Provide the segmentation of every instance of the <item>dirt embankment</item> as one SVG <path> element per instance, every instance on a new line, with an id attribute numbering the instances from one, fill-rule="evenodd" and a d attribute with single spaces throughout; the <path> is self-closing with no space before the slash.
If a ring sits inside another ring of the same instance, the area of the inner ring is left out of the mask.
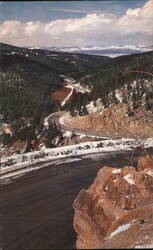
<path id="1" fill-rule="evenodd" d="M 130 115 L 127 114 L 128 104 L 119 104 L 111 107 L 112 108 L 107 108 L 100 112 L 92 113 L 89 114 L 85 116 L 79 116 L 70 118 L 66 121 L 66 125 L 79 129 L 87 130 L 92 131 L 97 131 L 107 133 L 113 133 L 111 134 L 117 133 L 130 135 L 143 136 L 153 136 L 153 115 L 150 111 L 146 111 L 142 108 L 133 112 L 135 113 Z"/>
<path id="2" fill-rule="evenodd" d="M 61 102 L 68 96 L 71 91 L 71 88 L 66 87 L 67 85 L 68 84 L 64 83 L 63 87 L 51 94 L 51 96 L 52 96 L 54 100 Z"/>

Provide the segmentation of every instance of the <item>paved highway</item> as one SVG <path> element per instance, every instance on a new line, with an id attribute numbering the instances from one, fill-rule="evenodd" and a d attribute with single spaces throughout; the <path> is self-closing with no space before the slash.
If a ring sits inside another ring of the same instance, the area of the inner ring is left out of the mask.
<path id="1" fill-rule="evenodd" d="M 116 159 L 118 164 L 119 156 L 123 156 L 120 158 L 120 163 L 122 162 L 121 159 L 123 157 L 124 161 L 127 156 L 131 155 L 132 160 L 133 150 L 128 150 L 128 151 L 108 152 L 103 152 L 87 154 L 74 156 L 68 156 L 64 158 L 44 160 L 41 162 L 35 162 L 27 164 L 23 166 L 22 164 L 17 166 L 12 166 L 8 168 L 3 168 L 3 169 L 0 174 L 0 185 L 4 184 L 11 183 L 13 180 L 22 176 L 29 173 L 33 173 L 44 169 L 44 170 L 49 167 L 54 169 L 55 167 L 59 169 L 59 168 L 64 166 L 69 166 L 69 164 L 72 166 L 78 165 L 83 167 L 85 162 L 86 162 L 86 164 L 88 159 L 88 164 L 92 165 L 92 163 L 97 164 L 98 161 L 99 163 L 99 167 L 103 165 L 103 161 L 105 162 L 106 159 L 109 159 L 112 163 L 116 165 L 116 163 L 111 159 Z"/>
<path id="2" fill-rule="evenodd" d="M 61 130 L 65 131 L 69 131 L 80 134 L 88 136 L 93 136 L 102 138 L 113 139 L 120 139 L 124 137 L 125 138 L 133 138 L 129 136 L 124 134 L 106 134 L 101 132 L 93 131 L 82 130 L 74 128 L 67 126 L 64 125 L 59 122 L 60 117 L 66 113 L 67 112 L 61 111 L 59 112 L 55 112 L 57 113 L 52 114 L 46 118 L 48 122 L 49 123 L 56 124 Z"/>
<path id="3" fill-rule="evenodd" d="M 86 158 L 87 154 L 86 152 L 82 154 L 75 156 L 68 156 L 61 159 L 60 160 L 60 155 L 58 159 L 44 159 L 38 163 L 36 160 L 35 162 L 31 160 L 26 164 L 23 160 L 22 164 L 13 165 L 9 167 L 3 167 L 1 170 L 1 182 L 7 179 L 15 178 L 23 175 L 30 172 L 47 167 L 49 165 L 55 165 L 60 163 L 61 165 L 65 162 L 66 164 L 66 162 L 81 161 L 85 156 Z M 66 112 L 61 111 L 51 114 L 44 120 L 48 123 L 56 124 L 62 131 L 70 131 L 76 133 L 82 134 L 88 136 L 97 136 L 101 138 L 114 139 L 118 139 L 124 137 L 125 137 L 125 135 L 121 135 L 103 134 L 105 133 L 91 131 L 81 130 L 74 128 L 73 128 L 60 124 L 59 120 L 61 116 L 65 114 Z M 103 158 L 107 153 L 105 152 L 100 152 L 102 153 L 98 153 L 88 154 L 88 158 L 89 157 L 94 155 L 98 155 Z M 108 154 L 112 155 L 117 154 L 117 152 L 109 152 Z"/>

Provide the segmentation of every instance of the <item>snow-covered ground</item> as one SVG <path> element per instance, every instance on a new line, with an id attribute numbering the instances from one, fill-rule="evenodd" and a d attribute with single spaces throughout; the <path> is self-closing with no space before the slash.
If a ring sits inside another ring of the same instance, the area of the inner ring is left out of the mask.
<path id="1" fill-rule="evenodd" d="M 3 156 L 1 159 L 1 170 L 13 167 L 14 166 L 22 166 L 24 167 L 34 163 L 40 163 L 46 161 L 51 161 L 57 159 L 74 156 L 78 156 L 96 153 L 102 152 L 100 153 L 111 152 L 117 152 L 129 150 L 130 150 L 139 146 L 138 145 L 135 139 L 129 139 L 121 138 L 123 139 L 114 140 L 108 139 L 110 140 L 97 141 L 80 143 L 80 144 L 61 147 L 50 149 L 42 149 L 38 151 L 28 153 L 24 154 L 19 154 L 13 155 L 9 157 L 4 158 Z M 145 148 L 149 147 L 153 147 L 153 138 L 148 138 L 145 143 L 144 146 Z"/>
<path id="2" fill-rule="evenodd" d="M 138 222 L 138 223 L 140 222 L 136 219 L 135 219 L 129 223 L 120 225 L 119 226 L 116 230 L 111 233 L 107 239 L 110 239 L 116 235 L 128 230 L 128 229 L 136 223 Z M 139 243 L 139 244 L 132 248 L 136 249 L 139 248 L 143 249 L 150 248 L 148 249 L 153 249 L 153 243 L 152 239 L 151 239 L 146 235 L 144 235 L 141 239 Z M 143 242 L 143 238 L 146 239 L 148 239 L 150 242 L 150 244 L 146 244 L 142 243 L 142 246 L 141 243 L 140 243 L 142 239 Z"/>
<path id="3" fill-rule="evenodd" d="M 108 238 L 109 239 L 118 234 L 119 233 L 123 232 L 124 231 L 125 231 L 132 226 L 132 224 L 137 220 L 134 220 L 130 223 L 121 225 L 113 232 L 112 232 Z"/>
<path id="4" fill-rule="evenodd" d="M 90 93 L 91 91 L 88 86 L 83 86 L 78 82 L 76 82 L 73 78 L 67 77 L 69 78 L 65 78 L 65 80 L 67 83 L 69 87 L 73 87 L 76 91 L 76 92 L 85 93 Z"/>
<path id="5" fill-rule="evenodd" d="M 153 249 L 153 242 L 152 244 L 138 245 L 134 248 L 138 249 L 136 248 L 141 249 Z"/>
<path id="6" fill-rule="evenodd" d="M 73 93 L 73 90 L 75 88 L 71 85 L 69 84 L 64 87 L 71 89 L 70 93 L 69 93 L 65 99 L 61 102 L 61 106 L 64 106 L 70 98 Z"/>
<path id="7" fill-rule="evenodd" d="M 135 183 L 133 179 L 131 174 L 126 174 L 128 175 L 124 176 L 124 179 L 131 185 L 135 185 Z"/>
<path id="8" fill-rule="evenodd" d="M 44 119 L 44 123 L 43 124 L 46 129 L 50 128 L 49 127 L 49 120 L 54 114 L 54 113 L 48 116 Z"/>
<path id="9" fill-rule="evenodd" d="M 85 87 L 80 85 L 80 83 L 75 81 L 74 79 L 69 77 L 65 77 L 66 86 L 64 87 L 71 89 L 71 90 L 67 97 L 62 101 L 61 105 L 64 106 L 68 100 L 69 100 L 72 95 L 74 90 L 78 93 L 79 92 L 84 94 L 85 93 L 90 93 L 91 91 L 88 87 L 88 86 Z"/>
<path id="10" fill-rule="evenodd" d="M 68 121 L 69 124 L 70 122 L 72 117 L 71 116 L 69 112 L 67 112 L 67 113 L 60 117 L 59 120 L 59 124 L 66 126 Z"/>
<path id="11" fill-rule="evenodd" d="M 95 101 L 96 102 L 92 101 L 88 104 L 86 106 L 88 112 L 91 113 L 102 111 L 104 108 L 104 106 L 100 98 L 99 98 Z"/>

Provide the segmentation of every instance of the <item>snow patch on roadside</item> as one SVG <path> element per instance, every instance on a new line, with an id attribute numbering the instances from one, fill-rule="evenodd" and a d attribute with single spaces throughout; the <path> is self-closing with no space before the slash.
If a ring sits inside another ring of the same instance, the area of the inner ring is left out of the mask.
<path id="1" fill-rule="evenodd" d="M 96 135 L 91 135 L 87 133 L 88 134 L 84 134 L 84 132 L 80 133 L 82 132 L 78 132 L 76 131 L 74 132 L 75 134 L 80 136 L 80 139 L 84 137 L 97 138 L 101 138 L 102 140 L 102 137 L 105 141 L 105 139 L 109 139 L 110 137 L 111 136 L 106 137 L 105 135 L 105 137 Z"/>
<path id="2" fill-rule="evenodd" d="M 67 113 L 59 118 L 59 124 L 66 126 L 68 121 L 69 124 L 71 122 L 71 118 L 72 118 L 69 112 L 67 112 Z"/>
<path id="3" fill-rule="evenodd" d="M 71 138 L 73 134 L 73 132 L 71 131 L 65 131 L 67 132 L 63 133 L 63 137 L 70 137 Z"/>
<path id="4" fill-rule="evenodd" d="M 19 154 L 13 155 L 9 157 L 2 157 L 1 160 L 1 170 L 2 170 L 13 167 L 14 166 L 28 166 L 31 164 L 40 163 L 47 160 L 50 161 L 61 158 L 69 157 L 74 156 L 78 156 L 96 153 L 102 152 L 100 153 L 110 152 L 131 150 L 131 148 L 135 148 L 137 147 L 137 143 L 134 139 L 130 139 L 122 138 L 123 139 L 113 140 L 109 139 L 109 140 L 98 141 L 86 142 L 81 143 L 76 145 L 72 145 L 54 148 L 46 149 L 42 149 L 38 151 L 28 153 L 24 154 Z M 153 146 L 153 138 L 150 138 L 146 141 L 145 146 L 146 148 L 152 146 Z"/>
<path id="5" fill-rule="evenodd" d="M 49 115 L 44 119 L 44 124 L 43 122 L 44 128 L 48 129 L 49 127 L 49 123 L 50 125 L 49 120 L 54 114 L 55 116 L 55 113 L 53 113 Z M 56 113 L 58 113 L 57 111 Z"/>
<path id="6" fill-rule="evenodd" d="M 70 159 L 62 160 L 62 164 L 64 163 L 68 163 L 77 162 L 81 160 L 80 158 L 76 158 L 72 159 L 73 158 Z M 61 163 L 61 162 L 57 163 L 54 165 L 60 165 Z"/>
<path id="7" fill-rule="evenodd" d="M 75 133 L 80 136 L 78 137 L 81 139 L 87 137 L 87 136 L 83 134 L 79 134 Z"/>

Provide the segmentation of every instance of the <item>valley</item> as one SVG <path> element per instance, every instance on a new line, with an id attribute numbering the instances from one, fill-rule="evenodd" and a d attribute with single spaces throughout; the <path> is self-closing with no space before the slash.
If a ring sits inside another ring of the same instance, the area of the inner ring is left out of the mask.
<path id="1" fill-rule="evenodd" d="M 153 0 L 123 0 L 51 1 L 12 1 L 0 1 L 1 18 L 0 25 L 0 178 L 0 250 L 104 249 L 153 249 L 153 41 Z"/>
<path id="2" fill-rule="evenodd" d="M 89 188 L 100 169 L 106 166 L 114 168 L 121 168 L 125 166 L 137 168 L 137 161 L 141 155 L 153 155 L 153 131 L 152 127 L 153 121 L 153 51 L 135 54 L 126 55 L 113 58 L 102 56 L 79 53 L 31 48 L 31 49 L 12 46 L 7 44 L 1 44 L 1 59 L 2 63 L 1 72 L 0 96 L 1 100 L 0 115 L 0 151 L 1 159 L 0 184 L 2 192 L 1 201 L 1 243 L 2 249 L 58 249 L 76 248 L 77 229 L 74 225 L 74 216 L 75 212 L 72 205 L 80 191 Z"/>

